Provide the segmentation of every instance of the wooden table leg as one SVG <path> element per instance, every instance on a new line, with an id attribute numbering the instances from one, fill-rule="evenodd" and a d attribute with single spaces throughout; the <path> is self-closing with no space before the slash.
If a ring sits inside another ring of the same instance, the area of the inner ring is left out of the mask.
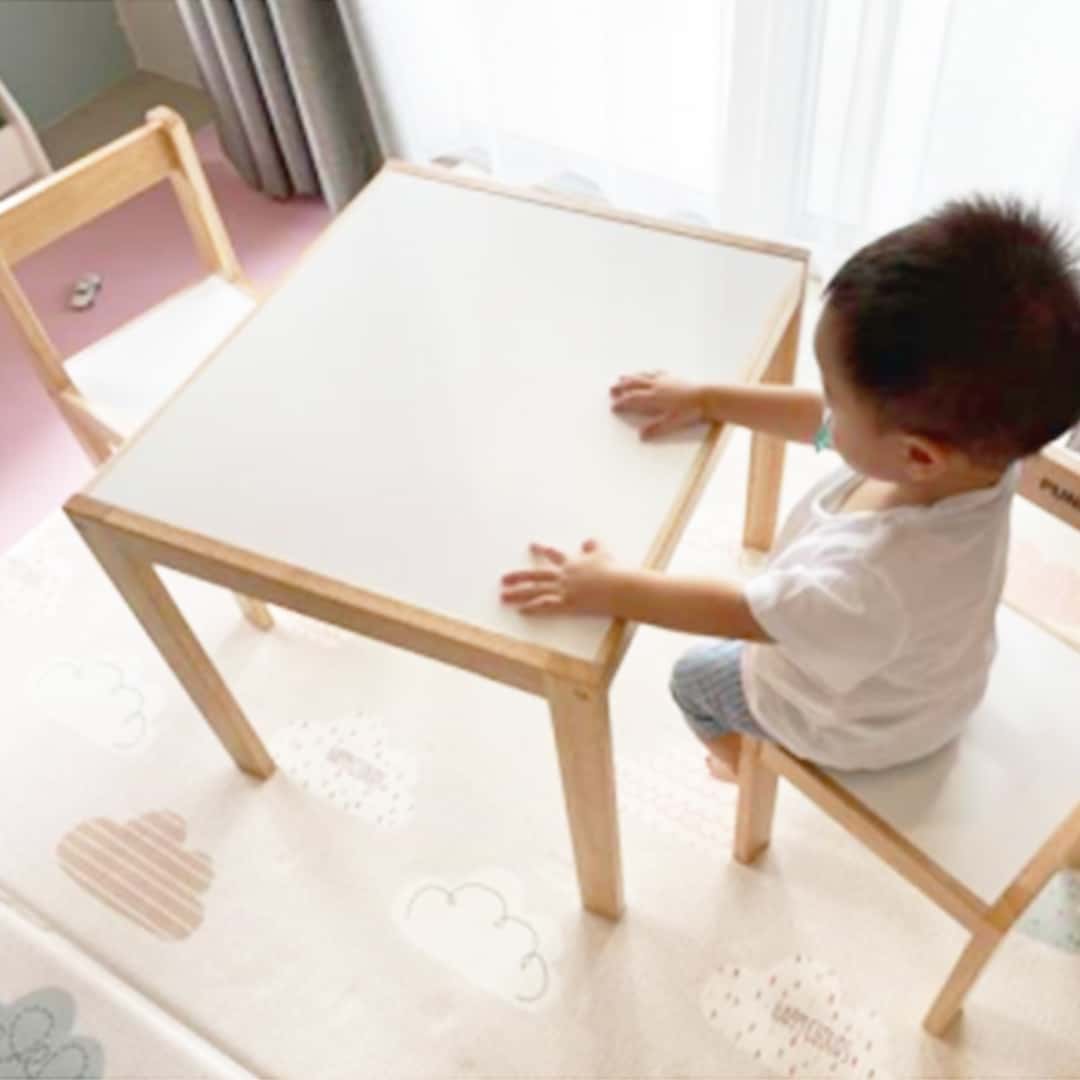
<path id="1" fill-rule="evenodd" d="M 267 605 L 262 601 L 238 593 L 234 595 L 237 603 L 245 619 L 258 630 L 266 632 L 272 629 L 274 625 L 273 617 Z"/>
<path id="2" fill-rule="evenodd" d="M 749 475 L 743 539 L 743 546 L 761 552 L 768 552 L 773 544 L 776 529 L 786 447 L 785 441 L 755 433 L 752 437 Z M 794 380 L 801 322 L 801 305 L 793 314 L 763 378 L 762 382 L 791 384 Z"/>
<path id="3" fill-rule="evenodd" d="M 95 556 L 182 685 L 240 769 L 260 779 L 268 778 L 276 770 L 273 761 L 174 602 L 151 563 L 133 556 L 107 527 L 76 519 L 75 523 Z"/>
<path id="4" fill-rule="evenodd" d="M 583 687 L 551 678 L 548 682 L 547 695 L 551 713 L 582 901 L 587 910 L 614 920 L 620 917 L 624 907 L 621 861 L 610 723 L 606 690 Z"/>

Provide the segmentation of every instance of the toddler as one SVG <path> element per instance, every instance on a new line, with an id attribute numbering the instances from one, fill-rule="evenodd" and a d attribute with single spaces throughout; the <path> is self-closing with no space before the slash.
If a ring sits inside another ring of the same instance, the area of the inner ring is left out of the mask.
<path id="1" fill-rule="evenodd" d="M 1022 460 L 1072 427 L 1080 416 L 1080 290 L 1074 275 L 1076 257 L 1056 227 L 1019 202 L 976 198 L 955 202 L 858 250 L 830 280 L 813 341 L 824 394 L 794 388 L 696 386 L 656 372 L 622 377 L 611 391 L 615 411 L 647 415 L 642 437 L 651 438 L 703 421 L 733 423 L 792 441 L 833 445 L 845 465 L 810 491 L 787 519 L 764 571 L 744 584 L 622 568 L 593 540 L 577 556 L 534 544 L 544 565 L 503 576 L 502 599 L 528 614 L 577 612 L 615 616 L 705 636 L 674 667 L 671 691 L 694 731 L 709 748 L 709 767 L 718 778 L 733 778 L 743 734 L 776 742 L 801 758 L 840 769 L 881 769 L 928 755 L 955 739 L 984 693 L 995 648 L 994 618 L 1005 576 L 1010 506 Z"/>

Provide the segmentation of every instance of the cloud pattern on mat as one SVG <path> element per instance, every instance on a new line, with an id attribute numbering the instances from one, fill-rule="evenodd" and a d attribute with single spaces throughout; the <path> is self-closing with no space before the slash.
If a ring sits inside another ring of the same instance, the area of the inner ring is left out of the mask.
<path id="1" fill-rule="evenodd" d="M 158 729 L 157 718 L 161 712 L 163 695 L 159 687 L 140 678 L 129 663 L 98 659 L 56 658 L 30 672 L 25 685 L 26 698 L 37 711 L 94 743 L 114 751 L 135 752 L 143 750 L 153 741 Z"/>
<path id="2" fill-rule="evenodd" d="M 1033 903 L 1018 924 L 1019 929 L 1031 936 L 1069 952 L 1080 953 L 1080 870 L 1067 869 L 1056 874 Z"/>
<path id="3" fill-rule="evenodd" d="M 307 790 L 345 811 L 361 818 L 377 829 L 400 829 L 412 818 L 417 770 L 414 760 L 403 750 L 391 746 L 386 725 L 378 718 L 355 714 L 327 722 L 300 721 L 279 732 L 271 742 L 270 750 L 280 768 Z"/>
<path id="4" fill-rule="evenodd" d="M 521 899 L 522 889 L 516 878 L 502 870 L 486 870 L 473 875 L 455 885 L 432 879 L 417 882 L 402 892 L 395 907 L 395 920 L 405 937 L 415 946 L 475 986 L 518 1007 L 531 1010 L 546 1006 L 556 996 L 557 982 L 551 960 L 557 954 L 556 931 L 550 920 L 525 912 Z"/>
<path id="5" fill-rule="evenodd" d="M 706 770 L 703 751 L 689 734 L 661 751 L 628 758 L 616 758 L 619 806 L 660 832 L 687 840 L 711 855 L 731 842 L 735 818 L 735 785 L 720 784 Z"/>
<path id="6" fill-rule="evenodd" d="M 0 560 L 0 610 L 12 617 L 38 623 L 45 622 L 55 614 L 73 574 L 72 566 L 64 560 L 40 550 L 41 545 L 36 545 L 34 550 L 25 549 Z"/>
<path id="7" fill-rule="evenodd" d="M 23 996 L 9 1005 L 0 1002 L 0 1078 L 7 1080 L 100 1080 L 104 1075 L 105 1056 L 102 1047 L 95 1039 L 73 1035 L 76 1011 L 75 1003 L 69 993 L 57 988 L 45 988 Z"/>
<path id="8" fill-rule="evenodd" d="M 66 873 L 95 898 L 155 936 L 166 941 L 180 941 L 190 936 L 203 922 L 202 894 L 208 889 L 213 877 L 212 861 L 207 854 L 185 849 L 186 823 L 178 814 L 157 810 L 121 825 L 102 817 L 81 823 L 60 841 L 57 851 L 58 861 Z"/>
<path id="9" fill-rule="evenodd" d="M 833 971 L 801 955 L 763 972 L 732 963 L 719 964 L 703 986 L 701 1005 L 708 1023 L 749 1057 L 756 1066 L 782 1077 L 835 1077 L 839 1080 L 889 1080 L 888 1032 L 878 1013 L 848 1004 Z"/>

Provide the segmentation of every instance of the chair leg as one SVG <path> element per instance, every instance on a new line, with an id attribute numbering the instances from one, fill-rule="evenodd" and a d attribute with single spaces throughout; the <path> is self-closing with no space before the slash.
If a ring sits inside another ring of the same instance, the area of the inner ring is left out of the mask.
<path id="1" fill-rule="evenodd" d="M 111 457 L 115 448 L 95 433 L 87 431 L 76 424 L 68 424 L 70 429 L 95 467 L 99 467 Z"/>
<path id="2" fill-rule="evenodd" d="M 1080 872 L 1080 845 L 1077 845 L 1066 858 L 1066 866 L 1071 869 Z"/>
<path id="3" fill-rule="evenodd" d="M 1076 855 L 1080 833 L 1080 805 L 1065 820 L 1036 853 L 985 915 L 983 924 L 976 930 L 924 1020 L 924 1028 L 933 1035 L 942 1035 L 960 1010 L 965 997 L 1002 938 L 1022 915 L 1051 879 Z"/>
<path id="4" fill-rule="evenodd" d="M 257 629 L 264 631 L 268 631 L 274 627 L 274 620 L 267 605 L 262 601 L 236 593 L 234 596 L 241 611 L 247 621 Z"/>
<path id="5" fill-rule="evenodd" d="M 54 396 L 53 400 L 57 402 L 60 413 L 66 422 L 72 434 L 90 460 L 93 467 L 97 469 L 112 457 L 116 449 L 100 432 L 92 430 L 73 417 L 67 404 L 61 396 Z"/>
<path id="6" fill-rule="evenodd" d="M 935 1036 L 942 1036 L 961 1010 L 965 998 L 1003 936 L 1000 932 L 991 928 L 985 928 L 976 932 L 960 957 L 924 1019 L 923 1025 L 926 1031 Z"/>
<path id="7" fill-rule="evenodd" d="M 759 739 L 742 736 L 738 765 L 738 789 L 734 852 L 735 859 L 741 863 L 748 864 L 754 861 L 769 844 L 774 816 L 778 777 L 763 761 L 763 743 Z"/>

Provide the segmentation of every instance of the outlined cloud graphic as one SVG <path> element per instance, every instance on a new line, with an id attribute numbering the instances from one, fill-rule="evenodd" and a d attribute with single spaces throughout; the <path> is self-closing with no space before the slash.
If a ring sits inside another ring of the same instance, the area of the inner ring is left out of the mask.
<path id="1" fill-rule="evenodd" d="M 162 689 L 137 675 L 131 665 L 111 660 L 57 657 L 32 670 L 26 678 L 25 697 L 34 710 L 96 744 L 115 751 L 136 752 L 146 748 L 157 734 L 163 699 Z"/>
<path id="2" fill-rule="evenodd" d="M 75 1000 L 63 989 L 49 987 L 24 995 L 9 1005 L 0 1002 L 0 1077 L 16 1080 L 101 1080 L 104 1076 L 105 1055 L 101 1044 L 96 1039 L 73 1035 L 76 1013 Z"/>
<path id="3" fill-rule="evenodd" d="M 521 1008 L 534 1009 L 548 1004 L 557 993 L 557 982 L 551 959 L 557 953 L 555 928 L 544 918 L 526 913 L 520 900 L 520 886 L 512 876 L 496 870 L 472 875 L 455 885 L 432 879 L 416 883 L 400 895 L 394 917 L 409 942 L 475 986 Z"/>

